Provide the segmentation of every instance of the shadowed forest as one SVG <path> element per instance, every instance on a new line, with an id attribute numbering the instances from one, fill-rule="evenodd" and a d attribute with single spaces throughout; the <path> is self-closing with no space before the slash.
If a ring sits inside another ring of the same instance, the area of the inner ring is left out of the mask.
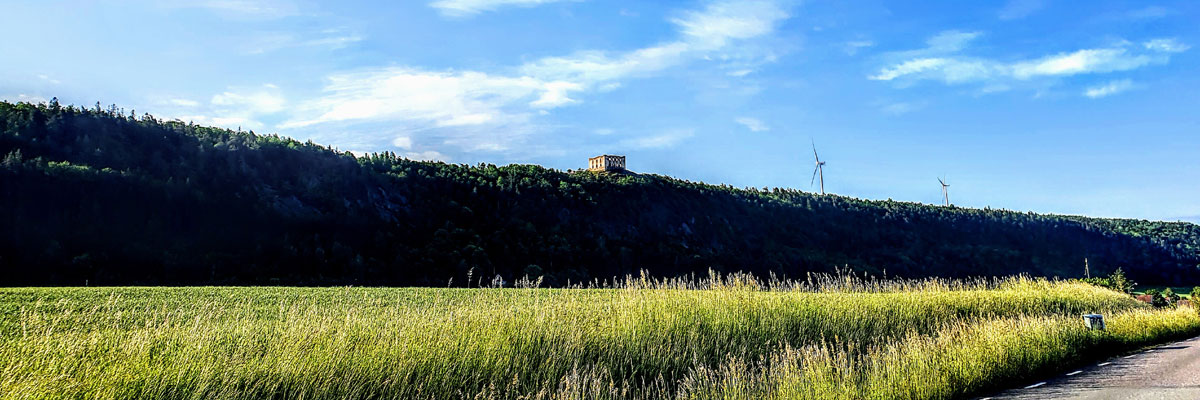
<path id="1" fill-rule="evenodd" d="M 1192 224 L 1050 215 L 825 196 L 791 189 L 743 189 L 646 174 L 636 176 L 560 171 L 533 165 L 461 165 L 407 160 L 387 152 L 360 156 L 279 136 L 212 128 L 109 109 L 3 102 L 0 110 L 0 285 L 346 285 L 490 286 L 528 276 L 554 287 L 647 272 L 655 278 L 738 271 L 803 279 L 806 273 L 839 270 L 891 277 L 962 277 L 1025 274 L 1054 277 L 1081 277 L 1086 257 L 1095 276 L 1121 267 L 1142 284 L 1176 285 L 1200 280 L 1200 226 Z"/>

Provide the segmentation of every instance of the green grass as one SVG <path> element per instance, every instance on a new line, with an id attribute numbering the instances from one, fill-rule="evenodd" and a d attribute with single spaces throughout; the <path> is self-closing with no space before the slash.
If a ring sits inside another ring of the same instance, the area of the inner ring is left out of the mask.
<path id="1" fill-rule="evenodd" d="M 0 398 L 177 399 L 210 398 L 763 398 L 955 398 L 1087 360 L 1084 354 L 1107 353 L 1200 333 L 1200 316 L 1192 309 L 1156 311 L 1124 295 L 1083 284 L 1024 279 L 970 284 L 947 282 L 870 283 L 778 284 L 769 288 L 747 279 L 714 279 L 698 285 L 631 280 L 619 288 L 583 289 L 281 288 L 28 288 L 0 290 Z M 1108 316 L 1109 332 L 1084 331 L 1079 314 L 1100 311 Z"/>

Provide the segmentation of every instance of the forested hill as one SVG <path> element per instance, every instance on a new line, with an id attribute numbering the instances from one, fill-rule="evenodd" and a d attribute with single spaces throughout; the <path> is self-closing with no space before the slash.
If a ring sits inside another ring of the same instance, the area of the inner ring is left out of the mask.
<path id="1" fill-rule="evenodd" d="M 1081 276 L 1086 256 L 1095 275 L 1121 267 L 1142 283 L 1180 284 L 1200 281 L 1200 227 L 1192 224 L 1085 218 L 851 199 L 782 189 L 760 190 L 701 184 L 655 175 L 630 176 L 558 171 L 530 165 L 474 166 L 408 161 L 388 152 L 361 157 L 273 135 L 235 132 L 107 110 L 0 102 L 0 285 L 61 284 L 331 284 L 456 286 L 488 284 L 498 275 L 510 283 L 520 276 L 544 276 L 546 284 L 557 285 L 648 271 L 658 276 L 740 271 L 802 278 L 806 272 L 846 268 L 882 276 L 969 276 L 1029 274 L 1066 277 Z"/>

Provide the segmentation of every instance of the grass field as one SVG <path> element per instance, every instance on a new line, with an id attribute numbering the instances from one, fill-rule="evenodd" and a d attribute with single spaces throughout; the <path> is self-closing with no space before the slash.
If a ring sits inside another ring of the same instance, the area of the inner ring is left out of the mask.
<path id="1" fill-rule="evenodd" d="M 1022 279 L 985 283 L 928 282 L 791 284 L 768 286 L 748 279 L 734 278 L 687 284 L 632 279 L 617 288 L 581 289 L 289 288 L 0 288 L 0 398 L 175 399 L 220 398 L 246 399 L 419 398 L 954 398 L 1054 371 L 1097 356 L 1200 333 L 1200 315 L 1190 308 L 1153 310 L 1127 296 L 1083 284 Z M 1106 313 L 1108 332 L 1083 330 L 1080 313 Z"/>

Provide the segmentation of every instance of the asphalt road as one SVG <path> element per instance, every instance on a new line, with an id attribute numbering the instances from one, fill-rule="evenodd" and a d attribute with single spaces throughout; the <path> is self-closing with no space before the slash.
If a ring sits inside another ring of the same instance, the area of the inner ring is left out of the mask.
<path id="1" fill-rule="evenodd" d="M 1153 399 L 1158 400 L 1200 400 L 1200 337 L 1163 345 L 1141 352 L 1113 359 L 1042 382 L 1037 382 L 1027 387 L 1008 390 L 983 399 L 1015 399 L 1042 400 L 1046 399 L 1111 400 Z"/>

